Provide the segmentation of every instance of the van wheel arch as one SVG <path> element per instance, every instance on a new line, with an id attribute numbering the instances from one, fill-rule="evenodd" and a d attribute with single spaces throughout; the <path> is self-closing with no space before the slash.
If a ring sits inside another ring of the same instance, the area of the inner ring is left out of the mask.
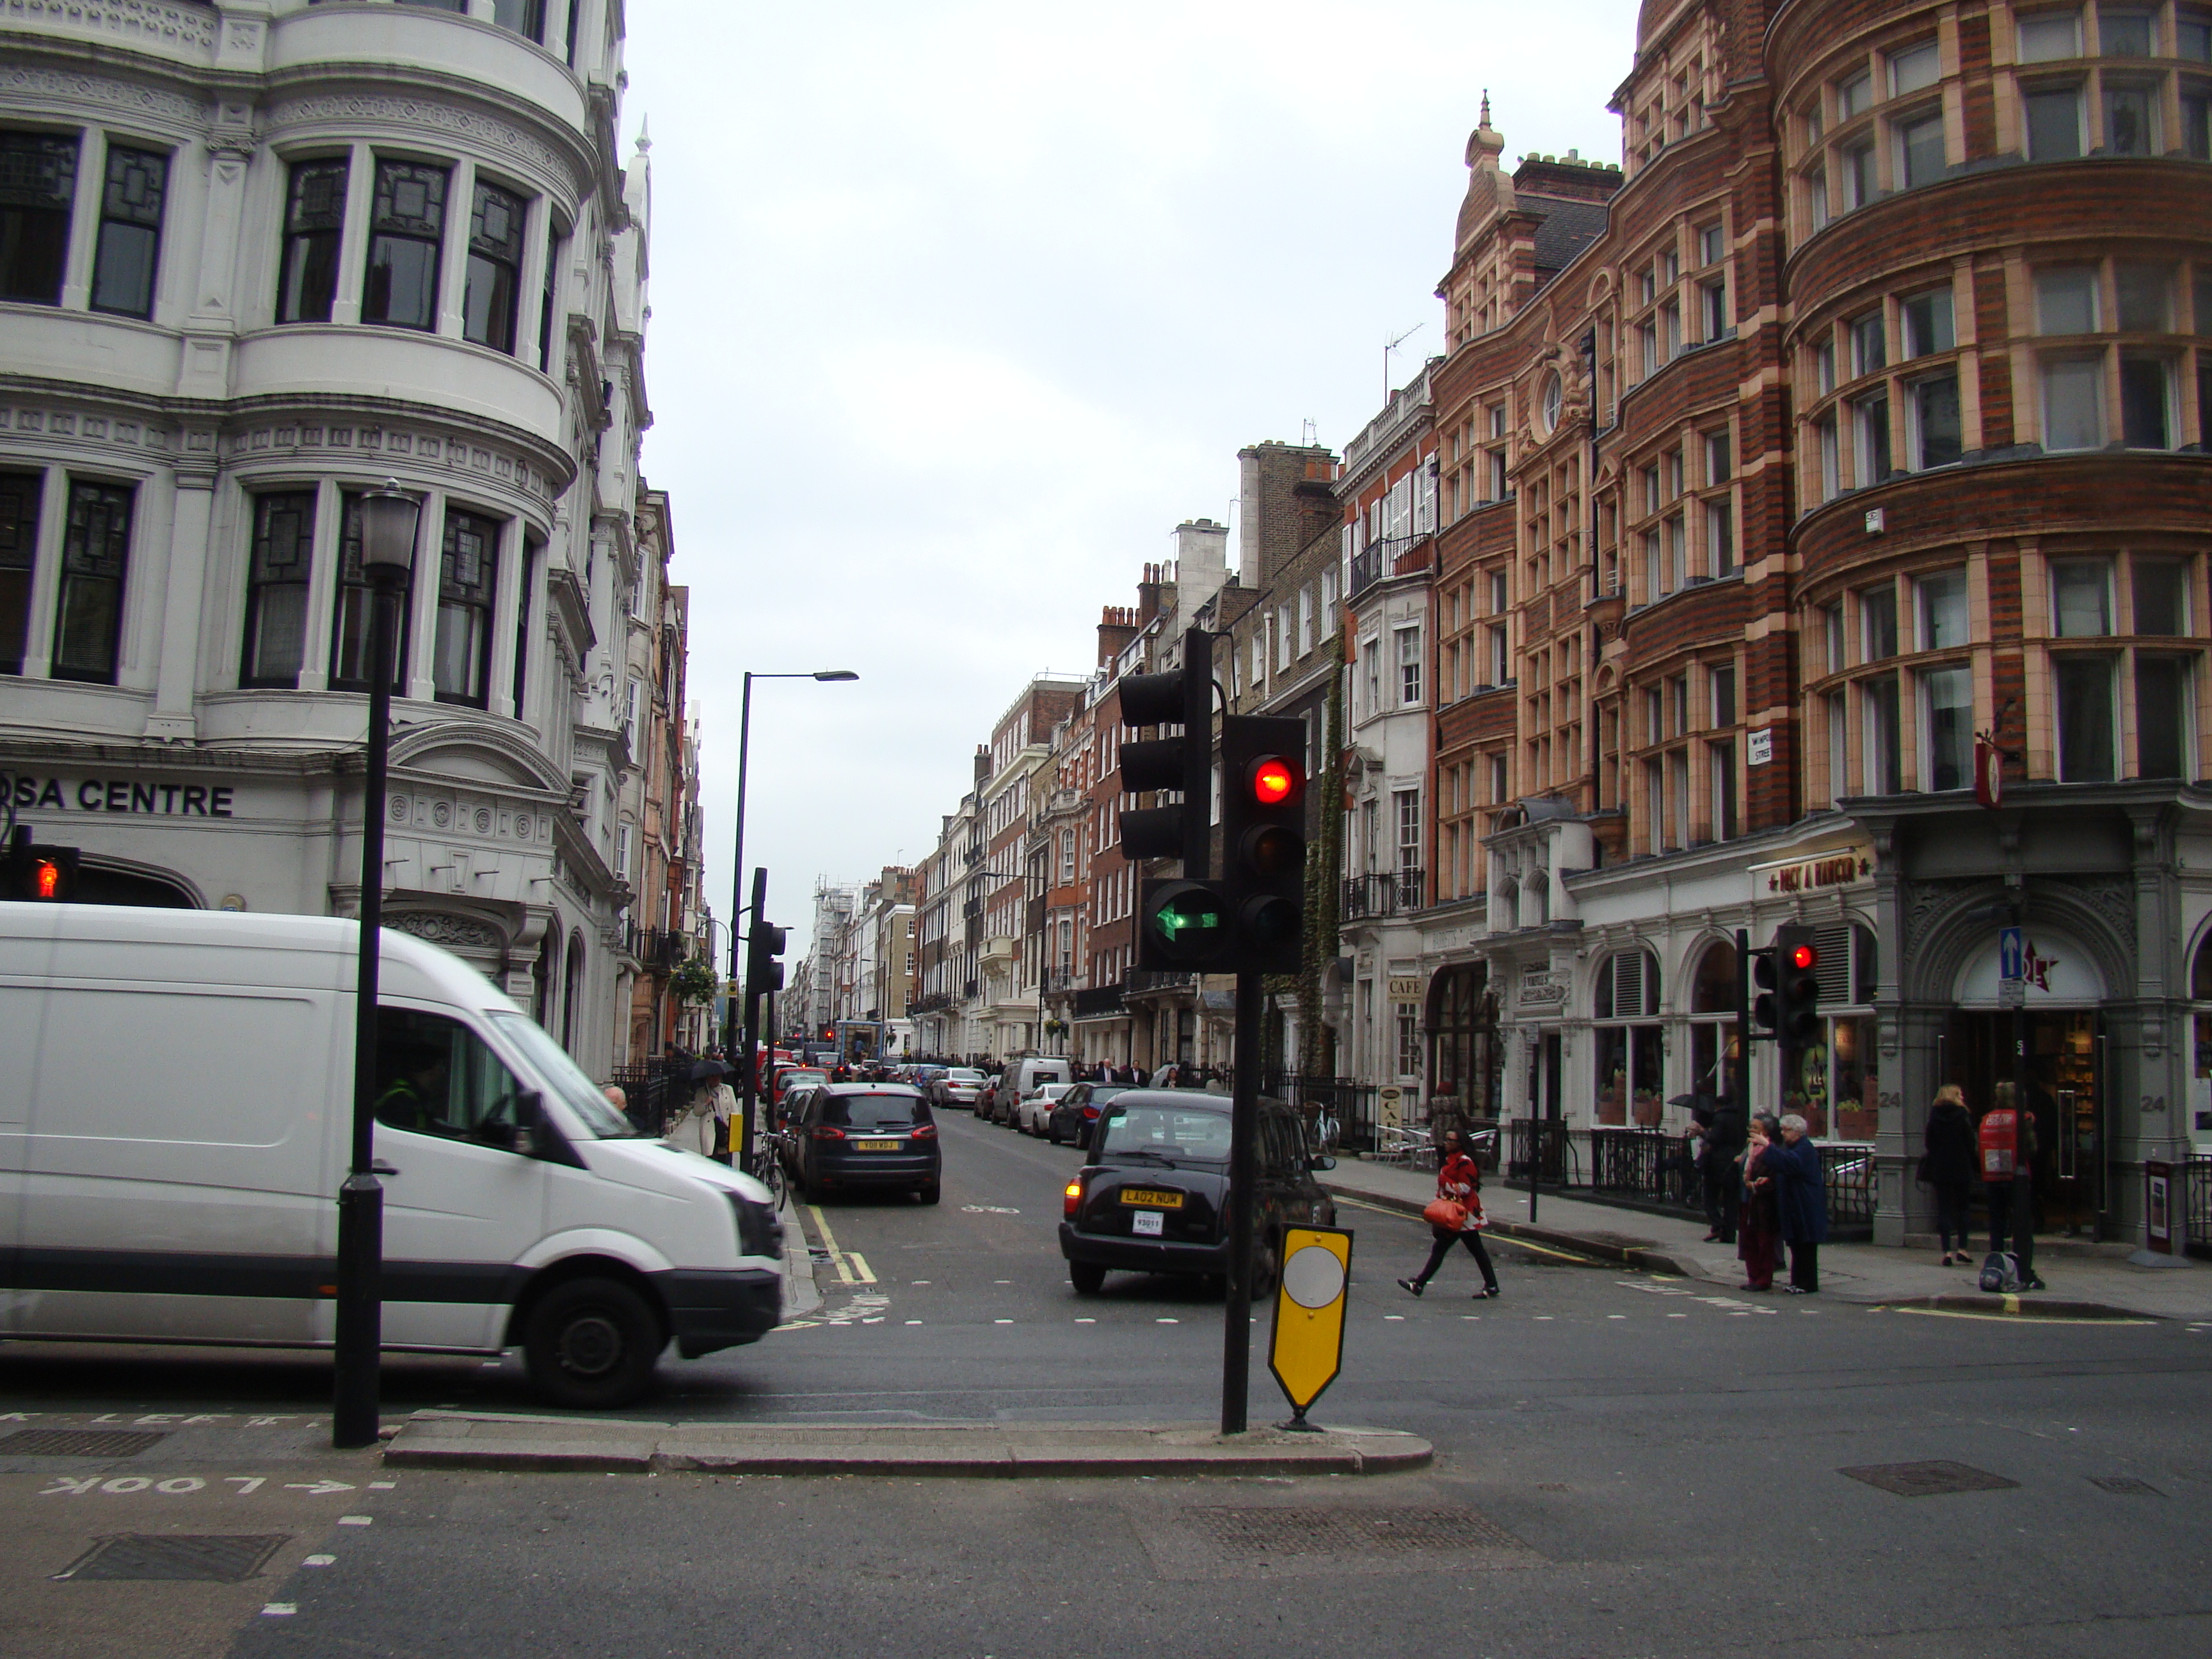
<path id="1" fill-rule="evenodd" d="M 640 1295 L 653 1315 L 659 1337 L 659 1347 L 664 1350 L 673 1336 L 669 1312 L 659 1291 L 647 1276 L 617 1258 L 587 1255 L 565 1258 L 537 1271 L 513 1304 L 503 1333 L 503 1346 L 520 1346 L 526 1340 L 530 1318 L 538 1303 L 556 1286 L 579 1278 L 605 1278 L 622 1282 Z"/>

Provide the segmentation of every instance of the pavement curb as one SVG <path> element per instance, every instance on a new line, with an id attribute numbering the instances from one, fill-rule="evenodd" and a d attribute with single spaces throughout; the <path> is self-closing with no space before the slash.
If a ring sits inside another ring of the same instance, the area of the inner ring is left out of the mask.
<path id="1" fill-rule="evenodd" d="M 1266 1427 L 1232 1441 L 1197 1425 L 1061 1425 L 1058 1428 L 840 1426 L 833 1441 L 817 1425 L 624 1425 L 631 1432 L 611 1432 L 607 1423 L 579 1422 L 566 1434 L 556 1421 L 441 1413 L 412 1418 L 382 1454 L 388 1468 L 524 1473 L 647 1474 L 679 1471 L 750 1474 L 934 1476 L 968 1478 L 1095 1478 L 1102 1476 L 1382 1474 L 1427 1468 L 1433 1461 L 1433 1446 L 1418 1437 L 1389 1431 L 1344 1431 L 1292 1436 Z"/>
<path id="2" fill-rule="evenodd" d="M 2024 1320 L 2056 1319 L 2166 1322 L 2169 1316 L 2107 1304 L 2068 1299 L 2056 1299 L 2032 1292 L 2024 1294 L 1940 1293 L 1920 1296 L 1885 1296 L 1874 1293 L 1844 1297 L 1838 1299 L 1888 1308 L 1918 1308 L 1940 1311 L 1966 1312 L 2020 1318 Z"/>

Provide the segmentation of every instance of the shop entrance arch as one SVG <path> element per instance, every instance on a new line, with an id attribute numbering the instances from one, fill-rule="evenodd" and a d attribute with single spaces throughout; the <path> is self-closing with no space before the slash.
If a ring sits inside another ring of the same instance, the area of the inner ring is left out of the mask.
<path id="1" fill-rule="evenodd" d="M 2038 1231 L 2096 1235 L 2112 1210 L 2112 1172 L 2110 1164 L 2107 1036 L 2101 1008 L 2106 989 L 2096 960 L 2075 939 L 2048 929 L 2031 927 L 2027 933 L 2021 1008 L 2006 1007 L 1996 939 L 1968 957 L 1959 969 L 1941 1055 L 1942 1080 L 1959 1085 L 1977 1119 L 1996 1100 L 1998 1085 L 2025 1072 L 2025 1109 L 2033 1115 L 2038 1150 L 2033 1163 Z"/>

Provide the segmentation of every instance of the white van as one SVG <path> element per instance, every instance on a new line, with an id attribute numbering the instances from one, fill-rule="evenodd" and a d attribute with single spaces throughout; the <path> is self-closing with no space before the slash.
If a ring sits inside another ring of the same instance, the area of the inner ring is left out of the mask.
<path id="1" fill-rule="evenodd" d="M 350 1149 L 357 923 L 329 918 L 0 902 L 0 1339 L 328 1346 L 333 1342 L 337 1203 Z M 781 1319 L 781 1230 L 765 1188 L 748 1176 L 636 1133 L 555 1042 L 475 969 L 436 946 L 389 929 L 381 937 L 376 1159 L 385 1190 L 382 1337 L 386 1349 L 491 1354 L 521 1346 L 534 1386 L 555 1404 L 602 1410 L 637 1398 L 671 1340 L 687 1358 L 759 1339 Z"/>
<path id="2" fill-rule="evenodd" d="M 1063 1058 L 1030 1057 L 1006 1060 L 994 1092 L 989 1115 L 993 1121 L 1005 1123 L 1011 1127 L 1020 1127 L 1019 1103 L 1043 1084 L 1071 1082 L 1072 1078 L 1071 1062 Z"/>

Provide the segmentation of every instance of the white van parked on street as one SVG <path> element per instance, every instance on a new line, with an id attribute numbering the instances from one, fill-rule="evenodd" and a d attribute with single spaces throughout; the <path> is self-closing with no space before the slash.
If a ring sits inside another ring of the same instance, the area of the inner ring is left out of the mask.
<path id="1" fill-rule="evenodd" d="M 0 1339 L 322 1346 L 333 1343 L 337 1193 L 347 1172 L 352 1114 L 356 924 L 343 919 L 0 902 Z M 381 936 L 376 1158 L 385 1190 L 382 1340 L 386 1349 L 490 1354 L 520 1346 L 535 1388 L 554 1404 L 603 1410 L 638 1398 L 670 1342 L 687 1358 L 757 1340 L 781 1322 L 781 1226 L 759 1182 L 696 1154 L 641 1137 L 551 1038 L 476 970 L 436 946 L 388 928 Z"/>

